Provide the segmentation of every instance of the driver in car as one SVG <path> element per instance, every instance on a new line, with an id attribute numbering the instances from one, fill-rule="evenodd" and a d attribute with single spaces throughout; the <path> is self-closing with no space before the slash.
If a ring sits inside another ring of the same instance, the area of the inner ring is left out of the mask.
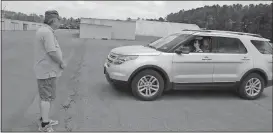
<path id="1" fill-rule="evenodd" d="M 201 45 L 199 40 L 197 40 L 194 42 L 195 52 L 209 52 L 210 46 L 211 45 L 210 41 L 211 43 L 210 38 L 205 37 L 204 39 L 203 37 L 202 44 L 203 45 Z"/>

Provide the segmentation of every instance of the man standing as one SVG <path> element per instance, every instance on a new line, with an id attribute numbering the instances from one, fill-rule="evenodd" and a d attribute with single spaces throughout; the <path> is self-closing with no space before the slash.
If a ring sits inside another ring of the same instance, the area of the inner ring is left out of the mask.
<path id="1" fill-rule="evenodd" d="M 41 27 L 36 31 L 36 35 L 34 48 L 35 58 L 34 70 L 37 80 L 40 99 L 40 107 L 41 119 L 40 117 L 41 124 L 39 128 L 40 131 L 49 132 L 53 132 L 52 125 L 57 125 L 58 121 L 49 119 L 49 115 L 52 102 L 55 99 L 56 95 L 55 96 L 56 88 L 57 78 L 60 77 L 63 70 L 66 66 L 62 58 L 62 52 L 59 45 L 55 35 L 54 31 L 59 28 L 60 24 L 59 13 L 55 10 L 45 11 L 45 18 L 44 22 L 45 26 Z"/>

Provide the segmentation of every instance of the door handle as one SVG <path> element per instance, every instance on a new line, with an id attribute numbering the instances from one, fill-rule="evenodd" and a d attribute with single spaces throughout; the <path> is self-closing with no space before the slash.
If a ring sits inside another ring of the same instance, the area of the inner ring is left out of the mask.
<path id="1" fill-rule="evenodd" d="M 213 60 L 211 59 L 207 56 L 206 56 L 201 60 Z"/>
<path id="2" fill-rule="evenodd" d="M 204 58 L 201 60 L 213 60 L 209 58 L 208 58 Z"/>
<path id="3" fill-rule="evenodd" d="M 251 60 L 249 58 L 245 57 L 241 60 Z"/>
<path id="4" fill-rule="evenodd" d="M 207 60 L 208 58 L 208 56 L 204 56 L 202 60 Z"/>

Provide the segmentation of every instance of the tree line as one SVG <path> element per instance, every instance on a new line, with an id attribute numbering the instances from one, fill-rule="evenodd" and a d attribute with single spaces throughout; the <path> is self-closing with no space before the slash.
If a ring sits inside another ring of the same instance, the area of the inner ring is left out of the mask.
<path id="1" fill-rule="evenodd" d="M 169 22 L 186 23 L 197 24 L 199 27 L 214 30 L 222 30 L 235 31 L 253 33 L 262 35 L 264 37 L 272 40 L 272 3 L 270 4 L 264 4 L 254 5 L 252 4 L 244 6 L 240 4 L 227 5 L 219 6 L 220 5 L 206 6 L 202 7 L 185 11 L 186 10 L 181 10 L 176 13 L 172 13 L 166 16 L 165 20 Z"/>
<path id="2" fill-rule="evenodd" d="M 213 30 L 223 30 L 232 31 L 245 32 L 250 33 L 259 34 L 266 38 L 270 39 L 272 42 L 272 3 L 270 4 L 262 4 L 256 5 L 252 4 L 244 6 L 240 4 L 227 5 L 219 6 L 220 5 L 206 6 L 189 10 L 180 10 L 179 12 L 173 13 L 168 14 L 165 18 L 161 17 L 157 19 L 146 19 L 144 20 L 151 21 L 168 22 L 185 23 L 196 24 L 201 28 Z M 130 18 L 126 19 L 130 21 Z"/>
<path id="3" fill-rule="evenodd" d="M 9 19 L 15 20 L 26 21 L 32 22 L 43 23 L 44 19 L 44 15 L 38 15 L 34 13 L 28 15 L 20 12 L 16 12 L 12 11 L 1 10 L 2 14 L 2 17 Z M 71 18 L 61 17 L 61 21 L 62 25 L 61 28 L 64 28 L 69 29 L 67 28 L 74 29 L 79 29 L 79 26 L 80 18 L 76 18 L 70 17 Z"/>

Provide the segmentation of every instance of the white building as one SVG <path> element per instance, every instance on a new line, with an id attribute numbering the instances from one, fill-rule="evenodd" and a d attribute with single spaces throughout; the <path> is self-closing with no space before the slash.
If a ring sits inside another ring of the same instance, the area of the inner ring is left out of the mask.
<path id="1" fill-rule="evenodd" d="M 80 30 L 80 38 L 104 39 L 116 39 L 135 40 L 135 35 L 148 36 L 162 37 L 175 33 L 180 32 L 185 29 L 199 30 L 201 28 L 195 24 L 176 23 L 166 22 L 149 21 L 141 20 L 122 21 L 118 20 L 101 19 L 87 18 L 83 18 L 81 19 Z"/>
<path id="2" fill-rule="evenodd" d="M 123 21 L 117 20 L 103 19 L 83 18 L 81 19 L 80 30 L 80 38 L 86 38 L 101 39 L 105 38 L 106 39 L 118 39 L 131 40 L 135 40 L 136 21 Z"/>
<path id="3" fill-rule="evenodd" d="M 150 36 L 163 37 L 171 34 L 180 32 L 185 29 L 198 30 L 201 28 L 198 25 L 194 24 L 177 23 L 167 22 L 149 21 L 142 20 L 138 20 L 136 26 L 136 34 L 139 35 L 146 36 Z"/>
<path id="4" fill-rule="evenodd" d="M 1 30 L 4 31 L 22 31 L 35 30 L 42 26 L 43 25 L 44 25 L 43 23 L 39 23 L 24 21 L 14 20 L 2 18 L 1 21 Z"/>

